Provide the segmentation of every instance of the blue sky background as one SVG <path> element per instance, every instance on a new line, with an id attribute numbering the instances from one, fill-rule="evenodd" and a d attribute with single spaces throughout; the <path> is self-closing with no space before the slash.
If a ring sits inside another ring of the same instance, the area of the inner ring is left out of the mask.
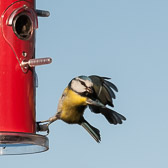
<path id="1" fill-rule="evenodd" d="M 111 77 L 111 81 L 117 85 L 119 92 L 116 94 L 117 98 L 114 102 L 116 111 L 126 116 L 127 120 L 123 125 L 110 125 L 103 116 L 93 114 L 87 109 L 85 113 L 85 117 L 91 124 L 100 129 L 102 140 L 100 144 L 96 143 L 83 128 L 77 125 L 69 125 L 59 121 L 51 125 L 49 138 L 50 142 L 50 147 L 49 151 L 38 154 L 18 156 L 8 156 L 0 157 L 0 161 L 1 167 L 19 167 L 29 168 L 39 167 L 44 168 L 48 167 L 75 168 L 103 168 L 124 168 L 166 168 L 168 164 L 167 160 L 168 156 L 168 106 L 168 74 L 168 9 L 167 11 L 168 1 L 164 0 L 81 0 L 48 0 L 37 0 L 37 8 L 49 10 L 51 14 L 49 18 L 39 18 L 39 28 L 36 34 L 36 58 L 51 56 L 54 61 L 49 65 L 35 68 L 38 75 L 39 86 L 37 89 L 37 120 L 44 120 L 55 114 L 59 98 L 63 90 L 72 78 L 79 75 L 90 75 L 94 74 Z"/>

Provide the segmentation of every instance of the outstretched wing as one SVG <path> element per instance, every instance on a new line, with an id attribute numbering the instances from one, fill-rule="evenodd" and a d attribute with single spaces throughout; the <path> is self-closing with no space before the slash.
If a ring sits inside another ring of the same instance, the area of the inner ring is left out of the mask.
<path id="1" fill-rule="evenodd" d="M 106 107 L 105 106 L 103 107 L 93 105 L 89 105 L 90 110 L 95 113 L 99 113 L 103 114 L 110 124 L 114 124 L 114 125 L 118 124 L 122 124 L 122 120 L 126 120 L 126 118 L 122 115 L 113 110 Z"/>
<path id="2" fill-rule="evenodd" d="M 101 77 L 93 75 L 88 77 L 93 81 L 93 87 L 95 94 L 94 94 L 95 96 L 94 97 L 96 101 L 92 101 L 95 103 L 90 102 L 90 105 L 88 102 L 88 105 L 91 111 L 95 113 L 99 113 L 103 114 L 108 121 L 109 123 L 114 124 L 122 124 L 122 121 L 127 119 L 124 116 L 118 113 L 113 110 L 106 107 L 106 105 L 111 105 L 109 106 L 114 107 L 113 103 L 113 99 L 117 98 L 116 97 L 114 91 L 118 92 L 118 90 L 116 86 L 112 83 L 107 80 L 111 79 L 106 77 Z"/>
<path id="3" fill-rule="evenodd" d="M 118 92 L 118 90 L 116 86 L 112 83 L 107 80 L 111 78 L 104 77 L 100 77 L 95 75 L 91 75 L 91 76 L 88 77 L 92 80 L 93 84 L 93 86 L 95 93 L 95 98 L 99 100 L 102 104 L 107 105 L 107 104 L 111 106 L 112 107 L 114 107 L 113 103 L 113 99 L 117 98 L 116 97 L 114 91 Z"/>

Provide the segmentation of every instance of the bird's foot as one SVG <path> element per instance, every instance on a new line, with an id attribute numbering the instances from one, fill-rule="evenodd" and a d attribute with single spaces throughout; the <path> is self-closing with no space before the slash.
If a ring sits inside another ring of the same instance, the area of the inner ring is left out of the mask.
<path id="1" fill-rule="evenodd" d="M 50 131 L 49 130 L 49 125 L 58 119 L 57 118 L 56 116 L 52 117 L 51 117 L 47 120 L 36 122 L 36 131 L 39 132 L 47 132 L 46 137 L 48 135 Z"/>
<path id="2" fill-rule="evenodd" d="M 36 122 L 36 131 L 39 132 L 47 132 L 46 137 L 48 135 L 50 131 L 49 132 L 49 127 L 50 123 L 44 124 L 40 124 L 41 122 Z M 42 123 L 43 123 L 44 122 L 42 122 Z"/>

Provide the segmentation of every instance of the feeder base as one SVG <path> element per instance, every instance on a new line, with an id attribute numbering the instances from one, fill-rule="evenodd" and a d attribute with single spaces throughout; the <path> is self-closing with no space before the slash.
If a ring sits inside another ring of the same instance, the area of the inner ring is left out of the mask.
<path id="1" fill-rule="evenodd" d="M 38 153 L 46 151 L 49 149 L 49 141 L 47 137 L 42 135 L 25 133 L 7 132 L 0 132 L 0 155 L 16 155 L 27 154 Z"/>

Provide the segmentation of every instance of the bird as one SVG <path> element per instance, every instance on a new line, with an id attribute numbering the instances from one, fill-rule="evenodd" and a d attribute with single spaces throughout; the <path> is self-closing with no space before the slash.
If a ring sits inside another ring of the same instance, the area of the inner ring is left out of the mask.
<path id="1" fill-rule="evenodd" d="M 84 117 L 84 111 L 88 106 L 91 111 L 92 112 L 98 114 L 102 114 L 107 120 L 110 124 L 122 124 L 123 120 L 127 119 L 122 115 L 115 111 L 111 109 L 113 107 L 114 107 L 113 101 L 116 97 L 114 91 L 118 93 L 118 89 L 113 83 L 109 82 L 110 78 L 106 77 L 102 77 L 95 75 L 88 76 L 82 75 L 77 77 L 76 77 L 71 80 L 66 88 L 65 88 L 59 101 L 56 114 L 52 117 L 51 117 L 47 120 L 39 122 L 41 123 L 48 122 L 47 126 L 48 126 L 52 123 L 57 120 L 61 120 L 69 124 L 77 124 L 82 126 L 95 140 L 98 144 L 101 140 L 100 131 L 89 123 Z M 108 107 L 106 106 L 110 106 L 110 108 Z"/>

